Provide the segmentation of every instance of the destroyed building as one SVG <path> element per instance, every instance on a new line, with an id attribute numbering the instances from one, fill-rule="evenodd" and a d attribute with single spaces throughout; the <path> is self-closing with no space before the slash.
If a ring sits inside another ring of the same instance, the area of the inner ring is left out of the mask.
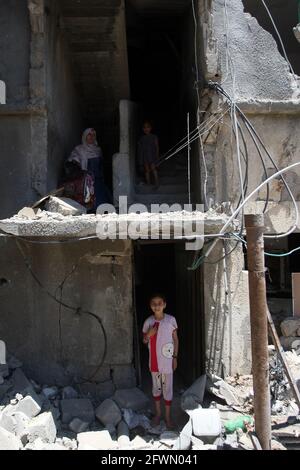
<path id="1" fill-rule="evenodd" d="M 23 362 L 25 371 L 38 382 L 66 385 L 83 380 L 101 385 L 110 397 L 114 389 L 140 386 L 143 355 L 141 326 L 147 314 L 146 297 L 155 290 L 166 292 L 169 310 L 177 317 L 180 334 L 179 374 L 188 385 L 205 371 L 224 376 L 251 373 L 248 279 L 242 244 L 235 239 L 220 240 L 199 269 L 189 269 L 202 254 L 186 249 L 187 238 L 165 240 L 157 228 L 156 240 L 98 239 L 96 235 L 98 215 L 67 216 L 43 211 L 34 216 L 16 215 L 24 207 L 29 207 L 59 185 L 64 162 L 80 138 L 83 129 L 89 126 L 96 128 L 105 157 L 106 179 L 110 180 L 117 208 L 120 196 L 127 196 L 129 204 L 185 204 L 189 202 L 189 180 L 191 203 L 205 205 L 202 211 L 192 213 L 191 220 L 202 219 L 206 235 L 218 234 L 241 199 L 241 185 L 231 112 L 227 100 L 207 83 L 219 83 L 254 126 L 280 169 L 299 160 L 300 83 L 300 48 L 292 32 L 297 20 L 297 1 L 272 0 L 268 2 L 285 43 L 289 64 L 283 54 L 272 24 L 262 6 L 247 0 L 148 0 L 0 0 L 0 142 L 0 193 L 1 197 L 0 214 L 0 338 L 5 341 L 8 350 Z M 160 166 L 161 185 L 158 191 L 149 191 L 139 184 L 135 166 L 136 144 L 140 131 L 141 116 L 147 113 L 152 115 L 160 133 L 165 153 L 187 133 L 187 112 L 190 116 L 190 129 L 201 129 L 200 138 L 192 141 L 189 168 L 187 147 Z M 268 233 L 283 233 L 293 226 L 295 218 L 293 203 L 285 186 L 278 177 L 253 197 L 246 207 L 247 212 L 263 212 L 266 202 L 265 221 Z M 298 271 L 299 253 L 289 258 L 268 258 L 269 278 L 268 289 L 270 310 L 274 317 L 292 316 L 291 273 Z M 265 154 L 263 167 L 251 136 L 244 125 L 240 135 L 243 158 L 242 165 L 247 195 L 276 170 Z M 277 253 L 287 252 L 300 245 L 299 226 L 286 238 L 266 239 L 266 251 Z M 300 199 L 299 170 L 298 166 L 285 176 L 297 203 Z M 176 223 L 179 211 L 170 214 L 171 225 Z M 159 222 L 159 212 L 150 215 L 154 224 Z M 241 229 L 239 218 L 232 223 Z M 127 225 L 131 217 L 121 216 Z"/>

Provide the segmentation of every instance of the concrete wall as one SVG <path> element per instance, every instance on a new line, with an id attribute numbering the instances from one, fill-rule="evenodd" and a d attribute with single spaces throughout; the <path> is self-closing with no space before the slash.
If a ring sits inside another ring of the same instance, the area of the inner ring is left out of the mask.
<path id="1" fill-rule="evenodd" d="M 0 55 L 1 59 L 0 64 L 0 79 L 6 83 L 7 93 L 7 103 L 24 103 L 28 102 L 29 96 L 28 86 L 29 82 L 30 27 L 27 6 L 27 0 L 0 0 Z"/>
<path id="2" fill-rule="evenodd" d="M 59 2 L 51 0 L 46 2 L 49 12 L 46 18 L 46 46 L 45 50 L 46 58 L 46 100 L 48 112 L 48 151 L 47 174 L 47 190 L 51 190 L 57 187 L 61 174 L 64 160 L 68 157 L 74 146 L 80 144 L 83 127 L 76 88 L 75 89 L 70 60 L 70 56 L 65 38 L 60 27 L 60 7 Z"/>
<path id="3" fill-rule="evenodd" d="M 30 377 L 42 383 L 70 383 L 75 377 L 79 380 L 91 377 L 102 359 L 105 344 L 103 333 L 98 322 L 89 315 L 62 308 L 39 287 L 26 267 L 24 261 L 13 240 L 0 238 L 0 279 L 2 279 L 0 290 L 0 338 L 5 341 L 9 352 L 24 362 L 24 368 Z M 92 312 L 101 318 L 107 335 L 107 355 L 103 366 L 90 382 L 108 381 L 112 378 L 116 387 L 133 386 L 134 382 L 131 365 L 133 357 L 133 330 L 131 258 L 131 242 L 96 241 L 55 245 L 32 245 L 24 246 L 24 251 L 29 260 L 33 271 L 46 289 L 66 304 Z M 60 288 L 63 282 L 62 293 Z"/>
<path id="4" fill-rule="evenodd" d="M 204 267 L 204 290 L 205 324 L 206 367 L 208 372 L 223 376 L 237 374 L 249 374 L 251 370 L 250 316 L 249 311 L 248 273 L 244 270 L 244 261 L 242 249 L 240 244 L 227 260 L 225 265 L 223 260 L 215 264 L 215 261 L 225 256 L 221 241 L 209 257 Z M 235 242 L 225 249 L 229 251 L 234 247 Z"/>

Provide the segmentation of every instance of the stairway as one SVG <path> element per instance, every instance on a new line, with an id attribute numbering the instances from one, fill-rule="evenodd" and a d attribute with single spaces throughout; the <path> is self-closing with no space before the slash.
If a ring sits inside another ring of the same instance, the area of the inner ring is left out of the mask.
<path id="1" fill-rule="evenodd" d="M 182 154 L 171 158 L 171 159 L 161 164 L 158 170 L 160 187 L 156 189 L 153 185 L 150 186 L 145 184 L 142 177 L 137 177 L 135 188 L 135 202 L 143 204 L 149 209 L 152 204 L 167 204 L 171 205 L 176 203 L 181 205 L 188 204 L 189 200 L 188 193 L 188 176 L 187 159 L 186 155 Z"/>

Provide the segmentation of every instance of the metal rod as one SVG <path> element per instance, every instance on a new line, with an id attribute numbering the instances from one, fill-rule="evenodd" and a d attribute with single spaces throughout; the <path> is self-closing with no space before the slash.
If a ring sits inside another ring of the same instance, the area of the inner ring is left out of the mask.
<path id="1" fill-rule="evenodd" d="M 268 338 L 268 328 L 264 255 L 264 215 L 245 215 L 245 223 L 247 238 L 247 252 L 249 279 L 250 313 L 251 331 L 252 363 L 254 398 L 255 430 L 263 450 L 271 450 L 271 419 L 269 377 Z"/>
<path id="2" fill-rule="evenodd" d="M 191 205 L 191 174 L 190 155 L 190 149 L 191 151 L 190 144 L 190 115 L 188 112 L 187 117 L 187 126 L 188 144 L 187 146 L 188 150 L 188 189 L 189 201 L 189 205 Z"/>

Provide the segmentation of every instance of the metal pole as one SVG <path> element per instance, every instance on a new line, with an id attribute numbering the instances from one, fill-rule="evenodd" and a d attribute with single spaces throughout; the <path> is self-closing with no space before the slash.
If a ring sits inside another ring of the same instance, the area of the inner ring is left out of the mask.
<path id="1" fill-rule="evenodd" d="M 189 205 L 191 205 L 191 174 L 190 155 L 190 116 L 188 112 L 187 117 L 187 126 L 188 144 L 188 191 L 189 201 Z"/>
<path id="2" fill-rule="evenodd" d="M 255 430 L 263 450 L 271 450 L 271 420 L 269 378 L 268 335 L 267 305 L 266 296 L 265 270 L 264 259 L 264 215 L 245 215 L 245 221 L 247 240 L 247 252 L 249 279 L 250 313 L 251 331 L 252 365 L 254 397 Z"/>

